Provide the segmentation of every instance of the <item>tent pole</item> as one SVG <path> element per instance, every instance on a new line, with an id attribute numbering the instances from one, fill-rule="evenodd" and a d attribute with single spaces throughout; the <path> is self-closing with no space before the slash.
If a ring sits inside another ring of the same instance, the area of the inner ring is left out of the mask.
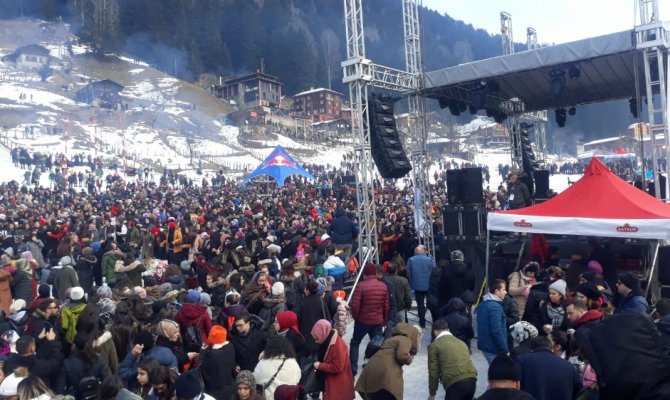
<path id="1" fill-rule="evenodd" d="M 485 287 L 489 288 L 488 287 L 489 276 L 490 258 L 490 232 L 491 231 L 487 230 L 486 243 L 486 251 L 485 270 L 485 274 L 484 281 Z"/>
<path id="2" fill-rule="evenodd" d="M 658 262 L 658 255 L 661 242 L 660 240 L 656 242 L 654 250 L 651 266 L 645 290 L 645 297 L 649 297 L 650 288 L 654 285 L 653 289 L 651 293 L 651 299 L 653 303 L 660 298 L 658 283 L 658 270 L 657 266 Z"/>
<path id="3" fill-rule="evenodd" d="M 516 264 L 515 268 L 515 272 L 519 270 L 522 257 L 525 250 L 525 248 L 527 241 L 527 236 L 524 235 L 522 240 L 522 244 L 520 248 Z"/>

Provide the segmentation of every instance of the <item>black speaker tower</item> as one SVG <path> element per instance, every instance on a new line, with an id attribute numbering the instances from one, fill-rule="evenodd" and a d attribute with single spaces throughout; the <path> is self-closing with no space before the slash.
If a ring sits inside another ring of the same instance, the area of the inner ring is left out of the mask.
<path id="1" fill-rule="evenodd" d="M 396 125 L 393 110 L 393 98 L 389 97 L 385 97 L 379 94 L 371 94 L 368 99 L 368 107 L 370 126 L 370 131 L 371 153 L 377 167 L 381 175 L 385 179 L 397 179 L 406 176 L 412 168 L 411 164 L 403 148 Z"/>

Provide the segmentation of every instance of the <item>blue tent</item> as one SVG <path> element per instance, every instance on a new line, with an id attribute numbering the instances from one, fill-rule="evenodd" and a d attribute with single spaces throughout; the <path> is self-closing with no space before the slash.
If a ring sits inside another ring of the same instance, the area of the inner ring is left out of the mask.
<path id="1" fill-rule="evenodd" d="M 282 187 L 286 178 L 291 175 L 301 175 L 313 180 L 315 180 L 315 178 L 294 160 L 286 151 L 282 146 L 277 146 L 263 162 L 249 175 L 244 179 L 243 183 L 246 183 L 255 177 L 262 175 L 268 175 L 274 178 L 277 182 L 279 187 Z"/>

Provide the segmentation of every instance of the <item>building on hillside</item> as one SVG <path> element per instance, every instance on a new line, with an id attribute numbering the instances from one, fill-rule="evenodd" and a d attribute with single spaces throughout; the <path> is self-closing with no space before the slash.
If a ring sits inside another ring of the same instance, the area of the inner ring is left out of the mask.
<path id="1" fill-rule="evenodd" d="M 279 106 L 282 96 L 282 88 L 284 84 L 276 77 L 265 73 L 259 69 L 255 73 L 224 78 L 220 85 L 212 85 L 211 91 L 215 96 L 225 100 L 232 101 L 237 105 L 240 110 L 245 110 L 260 106 L 271 107 L 275 107 Z"/>
<path id="2" fill-rule="evenodd" d="M 311 88 L 310 90 L 299 93 L 293 96 L 294 100 L 294 110 L 302 117 L 309 118 L 316 122 L 333 120 L 342 118 L 342 104 L 343 94 L 326 88 Z"/>
<path id="3" fill-rule="evenodd" d="M 120 93 L 124 88 L 124 86 L 112 80 L 107 79 L 90 83 L 75 93 L 75 99 L 80 102 L 86 103 L 109 109 L 116 109 L 120 107 L 122 102 L 122 98 Z"/>
<path id="4" fill-rule="evenodd" d="M 639 140 L 631 136 L 625 135 L 611 137 L 591 141 L 583 144 L 583 148 L 584 152 L 593 151 L 598 154 L 613 154 L 617 152 L 622 153 L 622 152 L 629 153 L 635 153 L 639 151 Z"/>
<path id="5" fill-rule="evenodd" d="M 18 47 L 14 52 L 1 58 L 3 62 L 17 69 L 28 71 L 38 71 L 49 65 L 50 58 L 50 54 L 49 50 L 41 46 L 34 44 Z"/>

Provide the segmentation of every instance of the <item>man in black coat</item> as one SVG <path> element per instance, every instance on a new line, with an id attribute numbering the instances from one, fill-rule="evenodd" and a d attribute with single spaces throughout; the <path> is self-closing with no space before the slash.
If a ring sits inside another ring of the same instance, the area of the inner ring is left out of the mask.
<path id="1" fill-rule="evenodd" d="M 335 217 L 331 223 L 328 229 L 333 245 L 334 244 L 339 248 L 346 248 L 346 251 L 350 252 L 353 241 L 358 234 L 358 227 L 353 222 L 345 213 L 341 208 L 338 208 L 335 213 Z"/>
<path id="2" fill-rule="evenodd" d="M 459 297 L 467 290 L 474 291 L 475 285 L 475 277 L 469 265 L 464 262 L 464 255 L 462 251 L 458 250 L 453 250 L 450 255 L 450 261 L 449 265 L 442 269 L 442 276 L 440 280 L 440 287 L 443 289 L 440 297 L 440 307 L 444 307 L 453 297 Z"/>
<path id="3" fill-rule="evenodd" d="M 521 388 L 537 399 L 546 400 L 573 400 L 582 386 L 580 377 L 574 366 L 567 360 L 555 355 L 551 350 L 552 344 L 550 339 L 546 336 L 537 336 L 531 344 L 532 352 L 517 356 L 517 361 L 522 369 Z"/>
<path id="4" fill-rule="evenodd" d="M 236 373 L 242 370 L 246 370 L 253 371 L 258 363 L 260 353 L 264 350 L 266 342 L 266 335 L 259 326 L 259 322 L 247 312 L 243 312 L 236 316 L 234 326 L 231 332 L 230 340 L 235 349 L 235 357 L 237 364 Z"/>
<path id="5" fill-rule="evenodd" d="M 3 368 L 5 376 L 9 375 L 18 367 L 23 367 L 27 368 L 30 374 L 39 377 L 46 383 L 50 385 L 55 385 L 59 379 L 63 357 L 60 344 L 56 339 L 56 334 L 53 328 L 48 331 L 44 330 L 39 336 L 38 340 L 42 341 L 38 349 L 32 336 L 28 335 L 21 336 L 17 341 L 16 346 L 17 353 L 11 353 Z M 62 389 L 59 387 L 50 386 L 56 390 Z"/>

